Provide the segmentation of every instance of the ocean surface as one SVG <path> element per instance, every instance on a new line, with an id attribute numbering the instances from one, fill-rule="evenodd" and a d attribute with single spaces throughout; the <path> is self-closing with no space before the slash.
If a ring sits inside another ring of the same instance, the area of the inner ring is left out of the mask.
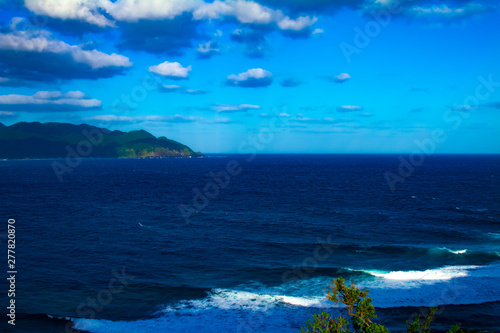
<path id="1" fill-rule="evenodd" d="M 405 322 L 432 305 L 440 305 L 434 327 L 439 332 L 458 322 L 467 327 L 500 332 L 500 155 L 434 155 L 429 157 L 391 191 L 384 176 L 386 170 L 398 175 L 399 155 L 258 155 L 250 162 L 247 155 L 209 155 L 204 158 L 132 160 L 106 159 L 86 159 L 59 181 L 52 168 L 53 160 L 0 160 L 0 212 L 3 222 L 0 247 L 6 252 L 7 219 L 16 219 L 16 328 L 9 326 L 5 315 L 6 297 L 2 296 L 2 332 L 74 332 L 78 330 L 95 333 L 164 332 L 298 332 L 312 314 L 327 311 L 334 315 L 342 314 L 344 310 L 326 301 L 325 292 L 333 279 L 340 276 L 370 290 L 379 320 L 394 332 L 406 331 Z M 6 280 L 1 278 L 2 295 L 8 288 Z"/>

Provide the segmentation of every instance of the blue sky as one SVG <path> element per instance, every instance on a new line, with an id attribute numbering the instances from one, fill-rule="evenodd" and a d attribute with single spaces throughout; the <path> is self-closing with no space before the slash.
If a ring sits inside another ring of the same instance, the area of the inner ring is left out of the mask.
<path id="1" fill-rule="evenodd" d="M 295 1 L 273 0 L 250 1 L 154 0 L 148 1 L 116 0 L 27 0 L 23 1 L 1 1 L 0 34 L 0 121 L 7 126 L 21 121 L 85 123 L 124 131 L 144 129 L 157 136 L 164 135 L 205 153 L 235 153 L 243 143 L 262 134 L 272 132 L 258 148 L 267 153 L 396 153 L 417 151 L 421 143 L 431 141 L 436 130 L 443 130 L 447 138 L 435 143 L 437 153 L 500 153 L 500 4 L 492 0 L 453 0 L 445 1 L 411 0 L 323 0 Z"/>

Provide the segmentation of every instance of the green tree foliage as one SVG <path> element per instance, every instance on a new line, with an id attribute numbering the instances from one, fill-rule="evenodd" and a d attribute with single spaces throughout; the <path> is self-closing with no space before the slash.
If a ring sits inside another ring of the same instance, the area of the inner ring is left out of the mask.
<path id="1" fill-rule="evenodd" d="M 327 293 L 327 299 L 336 305 L 341 304 L 347 307 L 348 318 L 341 317 L 333 318 L 328 314 L 324 312 L 319 315 L 313 315 L 313 319 L 306 322 L 307 326 L 301 328 L 301 333 L 389 333 L 388 329 L 384 326 L 371 321 L 376 318 L 375 312 L 375 308 L 372 304 L 372 298 L 368 296 L 368 289 L 361 290 L 352 283 L 348 288 L 343 278 L 338 278 L 330 285 L 330 289 Z M 413 322 L 406 322 L 407 330 L 408 333 L 431 333 L 430 326 L 438 308 L 432 307 L 427 316 L 418 315 Z M 458 324 L 451 327 L 447 333 L 457 333 L 474 332 L 469 330 L 465 331 Z"/>

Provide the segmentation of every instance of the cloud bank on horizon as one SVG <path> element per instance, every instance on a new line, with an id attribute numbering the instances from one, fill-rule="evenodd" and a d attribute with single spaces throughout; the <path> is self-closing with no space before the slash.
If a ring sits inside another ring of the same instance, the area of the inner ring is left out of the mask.
<path id="1" fill-rule="evenodd" d="M 237 152 L 239 144 L 275 118 L 284 124 L 274 134 L 275 139 L 262 149 L 267 152 L 410 152 L 431 136 L 434 129 L 444 129 L 448 139 L 437 147 L 440 152 L 465 152 L 500 153 L 500 116 L 497 108 L 500 98 L 500 35 L 500 4 L 493 0 L 214 0 L 115 0 L 6 0 L 0 11 L 0 122 L 10 124 L 20 121 L 55 121 L 84 122 L 125 130 L 143 128 L 155 134 L 173 137 L 203 152 Z"/>

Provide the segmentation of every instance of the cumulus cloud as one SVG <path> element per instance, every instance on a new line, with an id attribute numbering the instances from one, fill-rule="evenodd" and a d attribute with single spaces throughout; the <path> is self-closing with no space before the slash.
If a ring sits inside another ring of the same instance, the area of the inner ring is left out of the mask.
<path id="1" fill-rule="evenodd" d="M 337 75 L 332 76 L 334 77 L 330 77 L 328 78 L 334 82 L 339 83 L 343 83 L 352 78 L 351 77 L 348 73 L 341 73 Z"/>
<path id="2" fill-rule="evenodd" d="M 286 31 L 298 31 L 307 29 L 316 22 L 317 17 L 303 16 L 293 19 L 286 15 L 280 10 L 276 10 L 254 1 L 246 0 L 221 1 L 205 2 L 201 0 L 150 0 L 146 1 L 128 0 L 113 1 L 109 0 L 61 0 L 57 2 L 42 0 L 25 0 L 25 8 L 38 15 L 43 15 L 64 21 L 69 20 L 79 21 L 105 28 L 117 26 L 117 22 L 128 22 L 133 23 L 146 20 L 152 21 L 171 20 L 183 15 L 190 14 L 196 20 L 232 18 L 243 24 L 251 24 L 266 25 L 273 24 L 281 30 Z"/>
<path id="3" fill-rule="evenodd" d="M 113 21 L 109 19 L 100 12 L 101 5 L 103 5 L 108 1 L 77 0 L 48 1 L 44 0 L 24 0 L 25 7 L 32 12 L 38 15 L 42 15 L 63 20 L 76 20 L 103 27 L 114 26 Z"/>
<path id="4" fill-rule="evenodd" d="M 76 111 L 83 111 L 101 109 L 101 101 L 96 99 L 92 99 L 79 91 L 71 91 L 67 93 L 63 93 L 59 91 L 40 91 L 32 95 L 20 95 L 16 94 L 4 95 L 0 95 L 0 109 L 7 111 L 43 112 Z"/>
<path id="5" fill-rule="evenodd" d="M 221 1 L 217 0 L 211 3 L 206 3 L 193 11 L 193 18 L 197 20 L 206 19 L 220 19 L 224 17 L 231 17 L 244 24 L 264 25 L 275 24 L 281 31 L 299 31 L 310 28 L 317 20 L 317 17 L 303 16 L 293 19 L 286 15 L 280 10 L 275 10 L 253 1 L 240 0 L 230 1 Z"/>
<path id="6" fill-rule="evenodd" d="M 206 20 L 228 20 L 233 21 L 244 27 L 258 27 L 264 30 L 259 32 L 265 34 L 275 30 L 281 31 L 285 35 L 293 37 L 302 37 L 311 35 L 313 31 L 312 27 L 318 19 L 314 15 L 291 16 L 286 14 L 281 10 L 273 9 L 251 0 L 214 1 L 190 0 L 152 0 L 148 1 L 126 0 L 61 0 L 57 1 L 37 0 L 25 0 L 25 7 L 33 13 L 48 17 L 47 25 L 61 32 L 80 35 L 89 31 L 99 31 L 118 28 L 120 32 L 121 42 L 117 43 L 120 50 L 126 49 L 146 51 L 152 53 L 175 55 L 181 55 L 187 49 L 191 47 L 194 41 L 207 40 L 207 35 L 200 32 L 199 26 Z M 265 45 L 260 44 L 254 49 L 247 46 L 244 53 L 251 57 L 260 57 L 264 55 Z M 209 57 L 217 53 L 216 48 L 213 44 L 209 52 L 200 52 L 199 55 Z"/>
<path id="7" fill-rule="evenodd" d="M 53 39 L 47 31 L 16 31 L 8 33 L 0 33 L 0 76 L 13 81 L 13 83 L 24 80 L 39 81 L 54 81 L 58 79 L 72 79 L 83 78 L 90 79 L 105 78 L 123 73 L 133 65 L 127 57 L 114 53 L 108 54 L 95 50 L 84 50 L 80 46 L 70 45 L 62 41 Z"/>
<path id="8" fill-rule="evenodd" d="M 161 54 L 178 55 L 182 54 L 185 49 L 192 47 L 193 41 L 205 37 L 197 31 L 201 22 L 192 20 L 192 11 L 205 2 L 201 0 L 153 0 L 149 1 L 123 0 L 114 1 L 106 0 L 25 0 L 27 8 L 37 15 L 46 15 L 44 24 L 65 34 L 82 35 L 87 32 L 98 32 L 117 28 L 121 41 L 117 45 L 120 50 L 129 49 Z"/>
<path id="9" fill-rule="evenodd" d="M 37 0 L 25 0 L 25 7 L 32 12 L 36 14 L 64 20 L 77 20 L 102 27 L 115 26 L 113 19 L 118 21 L 135 22 L 142 19 L 154 20 L 165 19 L 171 19 L 184 13 L 189 12 L 198 7 L 204 2 L 200 0 L 150 0 L 146 1 L 126 0 L 111 1 L 109 0 L 61 0 L 57 1 Z"/>
<path id="10" fill-rule="evenodd" d="M 194 95 L 201 95 L 209 93 L 206 90 L 202 89 L 188 89 L 184 87 L 177 85 L 163 85 L 160 87 L 160 91 L 163 92 L 169 93 L 174 92 L 178 92 L 183 94 Z"/>
<path id="11" fill-rule="evenodd" d="M 280 28 L 280 29 L 285 30 L 300 31 L 310 27 L 311 26 L 317 21 L 317 18 L 315 17 L 312 18 L 308 16 L 300 17 L 294 20 L 291 19 L 287 16 L 278 21 L 277 24 Z"/>
<path id="12" fill-rule="evenodd" d="M 266 70 L 259 68 L 254 68 L 242 73 L 229 75 L 227 78 L 226 84 L 230 86 L 247 87 L 260 87 L 269 86 L 272 82 L 272 73 Z"/>
<path id="13" fill-rule="evenodd" d="M 360 111 L 364 109 L 360 106 L 350 105 L 341 105 L 343 106 L 339 106 L 337 109 L 338 112 L 349 112 Z"/>
<path id="14" fill-rule="evenodd" d="M 201 5 L 204 2 L 200 0 L 171 0 L 167 1 L 163 0 L 150 0 L 146 1 L 128 0 L 119 0 L 115 2 L 101 0 L 102 7 L 114 18 L 119 21 L 136 22 L 142 19 L 154 20 L 165 19 L 172 19 L 186 12 L 190 12 Z M 70 2 L 74 0 L 66 0 Z"/>
<path id="15" fill-rule="evenodd" d="M 197 50 L 199 58 L 207 59 L 212 57 L 212 56 L 220 53 L 217 42 L 213 41 L 208 41 L 210 42 L 199 44 Z"/>
<path id="16" fill-rule="evenodd" d="M 190 71 L 191 71 L 192 67 L 190 64 L 188 67 L 182 67 L 181 63 L 175 62 L 166 61 L 161 64 L 149 67 L 150 72 L 162 75 L 172 79 L 176 79 L 178 80 L 183 79 L 187 79 Z"/>
<path id="17" fill-rule="evenodd" d="M 240 23 L 265 24 L 269 24 L 275 19 L 276 11 L 252 1 L 239 0 L 228 2 L 217 0 L 211 3 L 205 3 L 194 11 L 193 14 L 194 19 L 219 19 L 223 16 L 231 16 L 236 18 Z"/>
<path id="18" fill-rule="evenodd" d="M 260 109 L 261 107 L 257 105 L 245 104 L 219 104 L 214 106 L 211 108 L 217 112 L 221 113 L 225 112 L 226 113 L 243 112 L 246 112 L 250 110 Z"/>

